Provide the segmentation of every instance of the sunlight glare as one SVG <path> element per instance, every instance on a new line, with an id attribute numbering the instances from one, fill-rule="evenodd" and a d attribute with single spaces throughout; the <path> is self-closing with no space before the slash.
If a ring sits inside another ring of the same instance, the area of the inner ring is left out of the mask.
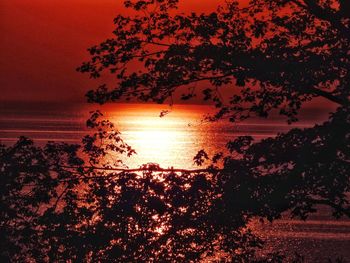
<path id="1" fill-rule="evenodd" d="M 137 154 L 132 158 L 138 163 L 157 163 L 164 167 L 168 167 L 168 165 L 174 165 L 167 162 L 167 160 L 174 160 L 181 152 L 185 144 L 191 143 L 191 133 L 187 128 L 186 130 L 187 124 L 183 118 L 178 118 L 173 116 L 169 117 L 161 118 L 158 116 L 153 115 L 153 117 L 136 117 L 128 120 L 126 124 L 124 121 L 125 128 L 123 134 L 128 144 L 129 144 L 136 150 Z"/>
<path id="2" fill-rule="evenodd" d="M 174 151 L 181 143 L 185 141 L 185 132 L 174 129 L 172 123 L 167 122 L 162 123 L 157 121 L 147 122 L 147 124 L 143 121 L 142 125 L 138 126 L 137 130 L 128 132 L 129 138 L 130 143 L 136 150 L 138 154 L 146 157 L 147 155 L 148 162 L 153 161 L 156 156 L 156 160 L 161 161 L 162 157 L 166 158 L 165 157 L 174 153 Z"/>

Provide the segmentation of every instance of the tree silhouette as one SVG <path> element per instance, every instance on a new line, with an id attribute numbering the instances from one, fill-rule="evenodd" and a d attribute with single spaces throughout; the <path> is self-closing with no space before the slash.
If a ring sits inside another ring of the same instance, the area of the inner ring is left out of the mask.
<path id="1" fill-rule="evenodd" d="M 227 1 L 214 12 L 207 14 L 184 14 L 176 11 L 177 1 L 151 1 L 126 1 L 125 6 L 140 12 L 133 16 L 116 16 L 114 37 L 90 49 L 91 61 L 85 63 L 78 69 L 82 72 L 88 72 L 94 79 L 106 70 L 115 75 L 117 79 L 116 88 L 110 89 L 105 85 L 87 93 L 88 101 L 101 103 L 133 98 L 161 103 L 183 89 L 182 99 L 189 99 L 201 92 L 204 100 L 212 100 L 219 110 L 211 119 L 229 118 L 233 122 L 254 116 L 267 117 L 273 111 L 286 116 L 289 123 L 297 121 L 298 113 L 304 103 L 317 98 L 339 105 L 337 111 L 331 115 L 327 122 L 309 129 L 298 129 L 254 144 L 251 138 L 245 137 L 229 143 L 228 147 L 235 157 L 225 157 L 225 168 L 230 173 L 239 158 L 249 169 L 249 173 L 262 180 L 271 181 L 266 194 L 276 189 L 274 200 L 285 204 L 276 213 L 291 207 L 295 214 L 304 217 L 313 210 L 313 204 L 327 204 L 334 208 L 336 215 L 350 214 L 346 194 L 349 190 L 349 94 L 350 66 L 349 55 L 350 33 L 350 18 L 348 12 L 350 4 L 346 1 L 290 0 L 269 1 L 253 0 L 244 6 L 237 1 Z M 208 87 L 197 92 L 194 84 L 199 82 Z M 232 91 L 225 97 L 219 92 L 224 86 Z M 136 64 L 139 71 L 131 70 Z M 277 187 L 277 182 L 285 187 Z"/>
<path id="2" fill-rule="evenodd" d="M 127 98 L 136 97 L 143 101 L 162 102 L 173 95 L 176 89 L 187 87 L 190 92 L 184 92 L 182 98 L 187 99 L 197 95 L 195 88 L 191 84 L 203 81 L 210 84 L 209 88 L 202 90 L 205 100 L 212 99 L 221 109 L 217 118 L 228 115 L 232 121 L 256 114 L 265 117 L 273 109 L 278 109 L 280 114 L 286 115 L 289 121 L 295 121 L 298 110 L 303 103 L 317 97 L 321 97 L 343 106 L 348 105 L 349 61 L 348 57 L 349 33 L 349 18 L 346 12 L 348 4 L 343 1 L 290 0 L 268 1 L 254 0 L 243 8 L 235 1 L 228 1 L 215 12 L 208 14 L 179 14 L 174 11 L 177 1 L 126 1 L 125 5 L 141 12 L 132 17 L 120 15 L 115 18 L 115 29 L 113 38 L 89 49 L 92 58 L 78 69 L 82 72 L 88 72 L 92 78 L 99 77 L 102 71 L 108 70 L 118 78 L 116 88 L 110 90 L 104 85 L 98 89 L 87 94 L 90 101 L 101 103 L 108 101 L 116 101 L 123 97 Z M 228 85 L 232 88 L 229 100 L 224 102 L 220 95 L 220 88 Z M 137 65 L 138 71 L 130 70 L 130 65 Z"/>
<path id="3" fill-rule="evenodd" d="M 136 170 L 119 169 L 104 160 L 109 153 L 133 155 L 133 150 L 123 142 L 111 123 L 107 121 L 100 121 L 101 113 L 95 112 L 87 123 L 90 128 L 98 129 L 94 134 L 84 137 L 82 145 L 71 145 L 64 143 L 49 143 L 43 148 L 35 146 L 32 141 L 22 137 L 15 145 L 8 147 L 1 145 L 0 149 L 1 203 L 1 213 L 0 230 L 3 237 L 1 241 L 1 261 L 6 262 L 28 262 L 32 261 L 55 262 L 69 261 L 86 262 L 163 262 L 196 261 L 208 257 L 225 258 L 237 261 L 266 262 L 261 259 L 255 258 L 254 249 L 260 247 L 262 243 L 247 227 L 247 223 L 252 216 L 256 216 L 260 213 L 250 206 L 252 196 L 247 193 L 247 199 L 242 199 L 240 192 L 244 193 L 246 185 L 250 185 L 251 177 L 244 179 L 235 185 L 234 208 L 229 206 L 222 196 L 228 194 L 226 181 L 230 176 L 217 170 L 190 171 L 162 170 L 157 165 L 146 165 Z"/>
<path id="4" fill-rule="evenodd" d="M 135 170 L 123 169 L 120 155 L 133 155 L 133 149 L 125 143 L 109 121 L 100 120 L 102 113 L 94 112 L 86 124 L 96 132 L 84 137 L 81 145 L 49 143 L 43 148 L 35 146 L 32 141 L 22 138 L 12 147 L 0 146 L 0 172 L 1 210 L 0 231 L 2 235 L 0 256 L 2 261 L 153 262 L 197 262 L 211 257 L 234 262 L 283 262 L 283 256 L 271 255 L 260 259 L 254 252 L 264 244 L 248 229 L 248 223 L 255 218 L 273 220 L 280 217 L 283 212 L 290 211 L 293 216 L 305 218 L 321 204 L 331 207 L 335 216 L 350 215 L 348 203 L 350 159 L 349 154 L 349 48 L 350 28 L 349 5 L 348 1 L 284 0 L 272 1 L 253 0 L 243 6 L 235 1 L 228 1 L 211 14 L 182 14 L 176 11 L 177 0 L 147 0 L 143 1 L 125 1 L 126 6 L 139 12 L 134 16 L 116 16 L 114 37 L 90 49 L 91 61 L 85 63 L 78 69 L 96 78 L 106 69 L 117 77 L 117 87 L 110 89 L 105 85 L 87 93 L 88 101 L 101 103 L 134 98 L 161 103 L 180 90 L 185 101 L 201 94 L 204 100 L 214 101 L 219 111 L 211 119 L 228 118 L 232 121 L 243 120 L 254 115 L 265 117 L 276 110 L 290 122 L 297 121 L 297 114 L 302 104 L 319 96 L 339 106 L 326 123 L 305 129 L 293 129 L 286 133 L 257 142 L 250 136 L 240 137 L 226 144 L 231 154 L 224 156 L 219 153 L 210 158 L 203 150 L 195 156 L 194 162 L 201 165 L 204 159 L 211 158 L 212 164 L 207 169 L 194 171 L 163 169 L 152 163 Z M 223 87 L 230 87 L 231 94 L 220 94 Z M 194 84 L 199 82 L 208 88 L 196 89 Z"/>
<path id="5" fill-rule="evenodd" d="M 213 101 L 218 109 L 212 120 L 227 118 L 232 122 L 244 120 L 252 116 L 267 117 L 273 111 L 286 116 L 289 123 L 298 121 L 298 113 L 303 104 L 316 98 L 336 104 L 338 108 L 325 123 L 306 129 L 294 129 L 287 133 L 256 143 L 249 137 L 242 137 L 227 144 L 232 156 L 225 156 L 223 173 L 227 174 L 222 199 L 229 213 L 235 210 L 237 195 L 246 200 L 254 214 L 264 215 L 271 220 L 280 217 L 281 212 L 290 210 L 294 216 L 306 218 L 310 212 L 314 212 L 316 204 L 324 204 L 333 208 L 334 216 L 350 215 L 348 202 L 350 161 L 349 154 L 349 97 L 350 63 L 349 59 L 350 25 L 349 9 L 350 5 L 347 1 L 295 0 L 264 1 L 254 0 L 242 5 L 237 1 L 227 1 L 214 12 L 207 14 L 184 14 L 176 10 L 177 1 L 126 1 L 125 6 L 140 12 L 133 16 L 116 16 L 114 37 L 89 49 L 92 58 L 77 70 L 89 73 L 92 78 L 100 77 L 102 72 L 108 71 L 117 77 L 116 87 L 109 89 L 105 84 L 87 93 L 88 101 L 100 103 L 136 98 L 140 100 L 161 103 L 181 92 L 181 98 L 187 100 L 202 94 L 204 100 Z M 230 94 L 220 92 L 224 87 L 230 89 Z M 137 71 L 131 69 L 137 67 Z"/>

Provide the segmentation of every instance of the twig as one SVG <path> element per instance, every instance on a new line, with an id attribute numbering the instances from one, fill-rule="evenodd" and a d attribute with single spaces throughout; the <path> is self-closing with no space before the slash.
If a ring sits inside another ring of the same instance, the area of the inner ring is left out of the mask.
<path id="1" fill-rule="evenodd" d="M 127 172 L 140 172 L 144 171 L 165 172 L 173 172 L 190 173 L 194 173 L 220 171 L 219 169 L 181 169 L 171 168 L 151 167 L 143 167 L 130 169 L 120 168 L 109 168 L 105 167 L 85 166 L 78 167 L 70 166 L 60 166 L 61 168 L 72 169 L 79 169 L 77 168 L 96 170 L 114 171 Z"/>

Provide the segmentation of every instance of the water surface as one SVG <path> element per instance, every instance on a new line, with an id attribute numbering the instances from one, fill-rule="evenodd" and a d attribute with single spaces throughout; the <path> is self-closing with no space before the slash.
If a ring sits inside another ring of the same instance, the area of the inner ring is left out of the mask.
<path id="1" fill-rule="evenodd" d="M 0 109 L 0 141 L 8 145 L 14 143 L 19 136 L 24 135 L 33 139 L 38 144 L 42 145 L 48 141 L 61 141 L 73 143 L 79 143 L 84 135 L 88 132 L 85 126 L 85 122 L 89 115 L 89 111 L 100 108 L 107 118 L 111 120 L 122 133 L 123 139 L 136 150 L 137 154 L 133 157 L 124 159 L 128 166 L 134 168 L 146 163 L 157 163 L 165 168 L 170 167 L 191 169 L 195 167 L 193 157 L 199 150 L 204 149 L 211 155 L 220 151 L 225 151 L 225 146 L 228 141 L 240 135 L 251 135 L 258 140 L 287 131 L 293 127 L 310 127 L 315 123 L 321 123 L 328 115 L 327 111 L 319 112 L 310 110 L 304 112 L 300 122 L 292 126 L 286 124 L 285 120 L 277 116 L 267 119 L 254 119 L 247 122 L 232 124 L 225 121 L 214 123 L 203 122 L 204 115 L 214 111 L 213 107 L 202 105 L 180 105 L 169 107 L 164 105 L 114 104 L 101 107 L 81 104 L 38 104 L 12 105 L 3 105 Z M 346 219 L 334 220 L 329 216 L 330 212 L 322 207 L 319 212 L 305 222 L 297 220 L 291 220 L 287 217 L 272 224 L 255 222 L 251 225 L 261 237 L 267 241 L 267 248 L 261 253 L 267 253 L 274 250 L 285 250 L 298 252 L 305 255 L 308 262 L 326 262 L 327 258 L 342 255 L 350 261 L 350 221 Z M 162 110 L 171 111 L 160 119 L 159 115 Z"/>

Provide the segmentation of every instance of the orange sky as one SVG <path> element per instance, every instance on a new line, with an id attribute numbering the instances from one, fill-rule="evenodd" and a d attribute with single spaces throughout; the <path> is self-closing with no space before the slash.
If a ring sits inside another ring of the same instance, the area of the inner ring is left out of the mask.
<path id="1" fill-rule="evenodd" d="M 83 101 L 86 90 L 97 87 L 98 82 L 90 79 L 85 75 L 75 72 L 75 68 L 88 57 L 86 49 L 110 36 L 113 29 L 113 19 L 117 13 L 127 12 L 122 8 L 122 0 L 1 0 L 0 5 L 0 29 L 1 33 L 0 48 L 0 88 L 1 92 L 0 101 L 8 100 L 33 101 Z M 195 0 L 185 0 L 180 7 L 184 10 L 206 11 L 214 9 L 220 0 L 212 0 L 206 2 Z"/>

